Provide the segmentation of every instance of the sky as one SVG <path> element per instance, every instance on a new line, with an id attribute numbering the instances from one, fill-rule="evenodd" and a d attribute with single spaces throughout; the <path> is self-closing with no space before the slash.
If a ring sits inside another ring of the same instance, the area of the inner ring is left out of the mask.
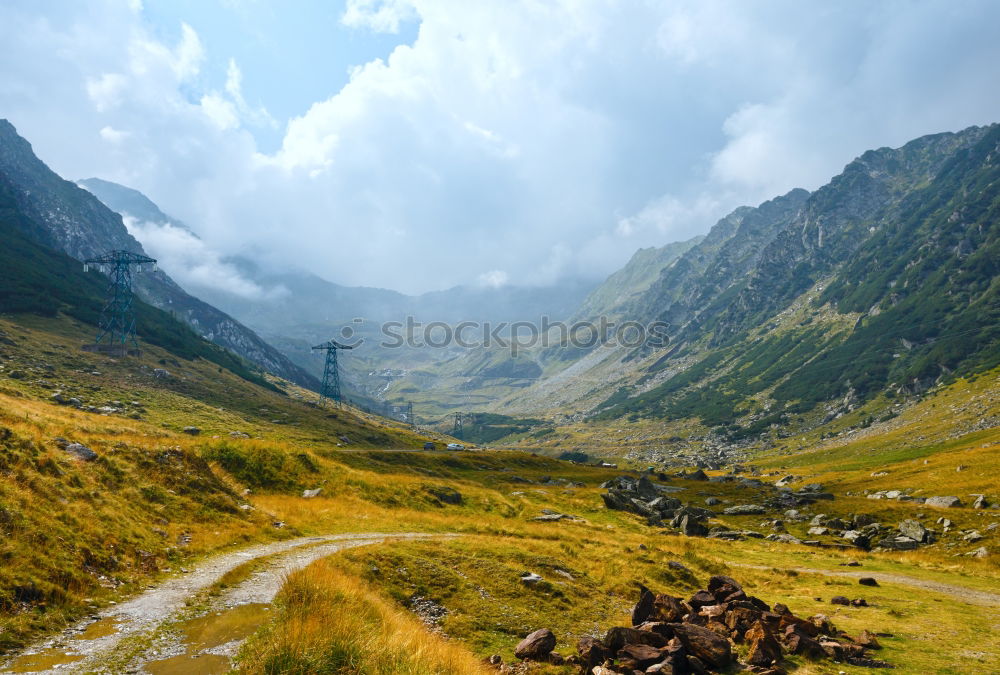
<path id="1" fill-rule="evenodd" d="M 900 145 L 916 136 L 1000 121 L 1000 3 L 990 1 L 804 1 L 422 0 L 294 0 L 5 0 L 0 6 L 0 116 L 9 119 L 48 165 L 69 180 L 97 176 L 140 190 L 200 235 L 198 264 L 242 254 L 275 269 L 300 268 L 340 284 L 375 286 L 415 293 L 463 284 L 545 286 L 571 279 L 600 280 L 624 264 L 636 250 L 700 235 L 737 205 L 754 205 L 796 187 L 816 189 L 866 149 Z M 151 236 L 158 251 L 183 265 L 189 234 Z M 268 292 L 227 273 L 215 279 L 240 295 Z M 185 269 L 168 270 L 184 284 Z"/>

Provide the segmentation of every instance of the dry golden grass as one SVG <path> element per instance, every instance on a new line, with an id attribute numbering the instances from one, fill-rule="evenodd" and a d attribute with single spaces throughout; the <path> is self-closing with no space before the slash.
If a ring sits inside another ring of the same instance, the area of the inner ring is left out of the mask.
<path id="1" fill-rule="evenodd" d="M 349 673 L 364 673 L 368 675 L 483 675 L 494 672 L 462 645 L 428 632 L 416 618 L 395 606 L 354 577 L 346 574 L 329 561 L 324 560 L 313 564 L 307 571 L 299 571 L 289 576 L 277 600 L 279 613 L 275 621 L 249 640 L 241 649 L 238 672 L 250 674 L 286 673 L 290 675 Z"/>

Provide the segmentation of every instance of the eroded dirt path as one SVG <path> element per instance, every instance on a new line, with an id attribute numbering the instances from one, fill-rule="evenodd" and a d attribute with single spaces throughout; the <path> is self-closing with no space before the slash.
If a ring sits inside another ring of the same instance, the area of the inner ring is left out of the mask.
<path id="1" fill-rule="evenodd" d="M 411 539 L 435 536 L 417 533 L 356 533 L 301 538 L 259 545 L 211 557 L 191 567 L 188 573 L 169 579 L 126 601 L 107 607 L 59 634 L 36 644 L 5 662 L 0 672 L 71 673 L 145 673 L 145 665 L 166 657 L 184 655 L 184 637 L 170 626 L 190 617 L 185 615 L 188 603 L 208 589 L 226 573 L 245 563 L 263 558 L 261 566 L 246 579 L 210 600 L 209 613 L 247 605 L 264 608 L 272 602 L 286 575 L 318 559 L 347 548 L 373 544 L 395 539 Z M 204 653 L 227 659 L 234 654 L 244 636 Z"/>
<path id="2" fill-rule="evenodd" d="M 798 567 L 788 568 L 798 573 L 815 574 L 833 577 L 842 577 L 858 579 L 864 577 L 874 577 L 877 581 L 912 587 L 937 593 L 948 596 L 953 599 L 973 605 L 991 607 L 1000 607 L 1000 594 L 993 593 L 945 583 L 921 579 L 900 574 L 869 571 L 846 570 L 841 571 Z M 749 569 L 766 570 L 773 569 L 773 566 L 749 564 L 730 562 L 730 566 Z"/>

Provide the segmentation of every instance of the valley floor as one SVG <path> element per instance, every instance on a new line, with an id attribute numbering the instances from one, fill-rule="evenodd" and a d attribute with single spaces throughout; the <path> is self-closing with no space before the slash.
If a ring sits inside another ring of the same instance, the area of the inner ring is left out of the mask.
<path id="1" fill-rule="evenodd" d="M 707 471 L 709 480 L 669 474 L 653 478 L 686 504 L 718 500 L 708 524 L 730 532 L 772 534 L 779 519 L 785 532 L 802 543 L 783 543 L 744 533 L 733 540 L 688 536 L 633 514 L 604 507 L 602 483 L 630 471 L 579 465 L 521 451 L 413 452 L 430 436 L 342 410 L 316 409 L 294 388 L 284 395 L 218 372 L 210 363 L 177 361 L 151 347 L 141 362 L 116 362 L 73 349 L 74 328 L 65 321 L 0 322 L 0 443 L 4 444 L 0 474 L 0 643 L 9 669 L 36 673 L 64 658 L 63 672 L 122 672 L 373 673 L 496 673 L 484 659 L 497 654 L 511 672 L 572 673 L 577 667 L 518 663 L 513 647 L 539 627 L 553 630 L 562 655 L 574 653 L 577 640 L 628 623 L 639 586 L 687 598 L 714 574 L 728 574 L 768 603 L 785 603 L 798 617 L 823 613 L 852 636 L 864 630 L 885 634 L 879 656 L 902 673 L 1000 673 L 999 509 L 995 477 L 1000 469 L 996 373 L 939 390 L 880 424 L 822 439 L 803 435 L 775 448 L 750 448 L 741 474 L 719 483 L 728 470 Z M 849 520 L 860 514 L 892 527 L 910 519 L 935 532 L 935 542 L 906 551 L 846 549 L 835 533 L 809 534 L 813 518 Z M 769 506 L 765 515 L 725 515 L 727 506 L 766 503 L 777 494 L 774 482 L 789 475 L 792 490 L 815 482 L 834 498 L 802 506 L 799 520 Z M 791 656 L 784 668 L 801 675 L 865 671 L 861 667 Z M 963 505 L 954 509 L 872 496 L 894 490 L 911 497 L 958 495 Z M 81 399 L 92 411 L 54 401 L 55 393 Z M 834 595 L 866 600 L 865 607 L 830 604 Z M 72 442 L 91 448 L 94 458 L 73 450 Z M 169 379 L 153 377 L 153 366 L 171 371 Z M 860 586 L 860 576 L 876 578 L 878 586 Z M 981 492 L 986 508 L 970 507 Z M 626 446 L 608 447 L 610 457 Z"/>

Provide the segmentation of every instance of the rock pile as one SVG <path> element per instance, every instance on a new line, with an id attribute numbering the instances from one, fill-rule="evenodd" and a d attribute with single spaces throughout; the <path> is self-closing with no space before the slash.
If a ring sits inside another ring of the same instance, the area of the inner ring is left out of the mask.
<path id="1" fill-rule="evenodd" d="M 632 675 L 636 673 L 681 675 L 719 672 L 741 667 L 734 653 L 734 644 L 746 644 L 748 649 L 742 668 L 756 673 L 778 675 L 786 672 L 780 664 L 786 654 L 802 655 L 810 659 L 829 659 L 837 662 L 872 668 L 892 668 L 890 664 L 870 657 L 869 652 L 880 648 L 876 635 L 864 630 L 856 639 L 836 629 L 825 615 L 817 615 L 806 619 L 795 616 L 784 604 L 769 605 L 759 598 L 747 595 L 739 583 L 727 576 L 712 576 L 705 590 L 699 590 L 686 600 L 641 588 L 639 601 L 633 608 L 630 627 L 614 627 L 601 639 L 586 636 L 578 642 L 576 655 L 565 658 L 553 652 L 556 642 L 555 636 L 546 629 L 534 632 L 519 644 L 516 653 L 520 658 L 577 665 L 581 675 Z"/>

